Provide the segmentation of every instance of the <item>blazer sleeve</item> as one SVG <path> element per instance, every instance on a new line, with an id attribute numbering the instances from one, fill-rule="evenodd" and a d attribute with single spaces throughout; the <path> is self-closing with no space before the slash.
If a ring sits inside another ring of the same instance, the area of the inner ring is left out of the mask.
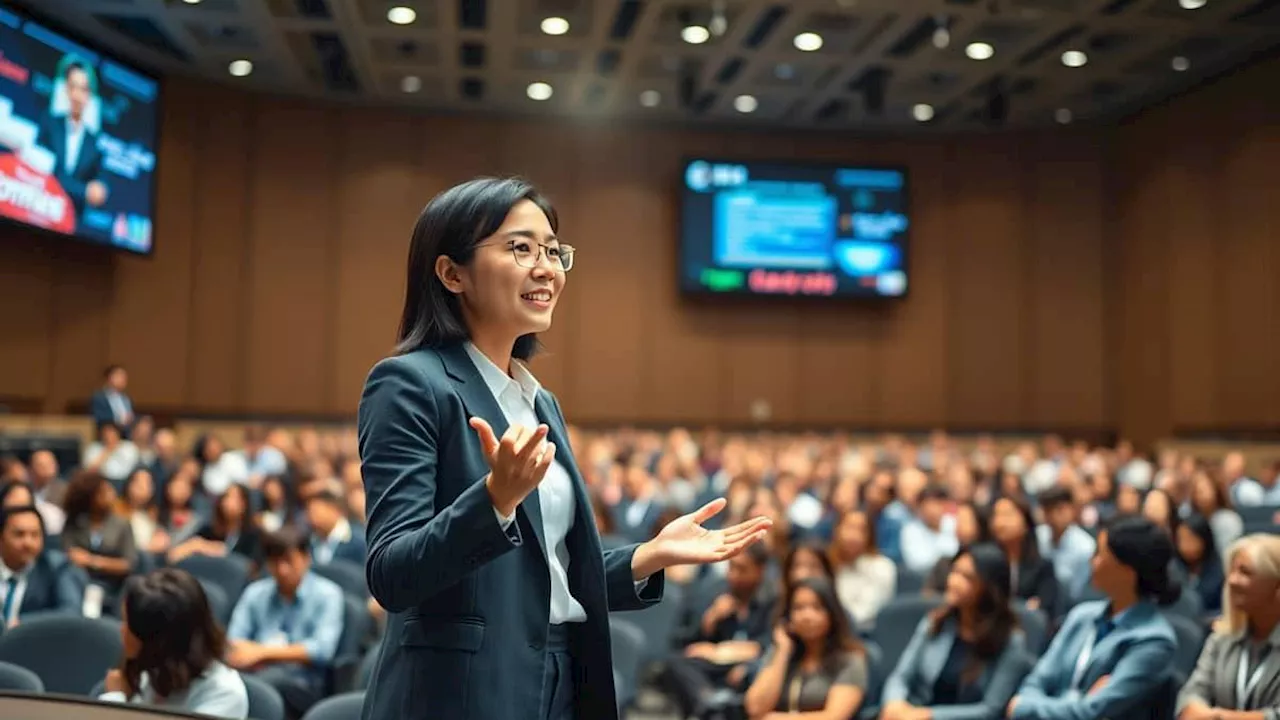
<path id="1" fill-rule="evenodd" d="M 1060 587 L 1053 566 L 1049 561 L 1042 558 L 1037 564 L 1036 574 L 1035 595 L 1039 600 L 1040 606 L 1050 619 L 1058 617 L 1060 610 L 1059 603 Z"/>
<path id="2" fill-rule="evenodd" d="M 1109 675 L 1108 681 L 1100 690 L 1077 697 L 1022 697 L 1015 709 L 1014 720 L 1093 720 L 1097 718 L 1120 718 L 1152 700 L 1152 693 L 1166 681 L 1167 673 L 1175 652 L 1175 643 L 1171 638 L 1154 634 L 1147 637 L 1137 638 L 1127 648 Z"/>
<path id="3" fill-rule="evenodd" d="M 919 623 L 912 637 L 885 683 L 881 695 L 881 705 L 897 701 L 910 701 L 910 681 L 919 671 L 919 665 L 922 660 L 929 634 L 931 620 L 927 615 Z"/>
<path id="4" fill-rule="evenodd" d="M 665 578 L 664 571 L 660 571 L 639 582 L 634 580 L 631 568 L 632 558 L 638 545 L 632 545 L 603 552 L 606 579 L 608 610 L 614 612 L 637 610 L 648 607 L 662 600 Z"/>
<path id="5" fill-rule="evenodd" d="M 411 365 L 411 360 L 401 356 L 381 361 L 370 373 L 359 406 L 357 426 L 363 478 L 367 496 L 367 529 L 368 553 L 366 573 L 372 595 L 390 612 L 402 612 L 455 585 L 466 575 L 518 545 L 518 538 L 503 533 L 484 483 L 472 478 L 457 478 L 470 486 L 447 505 L 437 503 L 439 473 L 448 469 L 439 466 L 440 417 L 435 397 L 425 376 Z"/>
<path id="6" fill-rule="evenodd" d="M 88 577 L 79 568 L 64 560 L 60 564 L 51 566 L 55 579 L 56 609 L 65 612 L 78 613 L 82 611 L 84 591 L 88 583 Z"/>
<path id="7" fill-rule="evenodd" d="M 1178 693 L 1175 711 L 1176 718 L 1191 704 L 1202 704 L 1209 707 L 1216 707 L 1214 690 L 1215 680 L 1226 659 L 1223 652 L 1228 640 L 1218 632 L 1213 632 L 1206 641 L 1199 656 L 1195 667 L 1187 681 Z"/>
<path id="8" fill-rule="evenodd" d="M 1092 604 L 1079 605 L 1064 620 L 1062 628 L 1055 634 L 1048 647 L 1038 660 L 1018 689 L 1017 694 L 1019 701 L 1014 713 L 1017 715 L 1023 704 L 1056 695 L 1058 691 L 1060 669 L 1065 663 L 1069 667 L 1074 667 L 1074 657 L 1068 654 L 1077 633 L 1082 631 L 1088 622 L 1085 612 Z"/>
<path id="9" fill-rule="evenodd" d="M 1025 636 L 1020 632 L 1015 632 L 1010 637 L 1005 649 L 997 659 L 992 673 L 988 679 L 980 702 L 950 705 L 935 705 L 930 708 L 932 720 L 996 720 L 1003 716 L 1006 706 L 1027 673 L 1031 663 L 1026 647 Z"/>

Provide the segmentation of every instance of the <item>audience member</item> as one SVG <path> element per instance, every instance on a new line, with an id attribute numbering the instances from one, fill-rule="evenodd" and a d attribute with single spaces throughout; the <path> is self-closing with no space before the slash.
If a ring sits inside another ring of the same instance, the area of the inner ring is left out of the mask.
<path id="1" fill-rule="evenodd" d="M 1245 536 L 1230 547 L 1227 554 L 1230 570 L 1223 602 L 1224 615 L 1215 625 L 1201 652 L 1194 671 L 1180 692 L 1177 703 L 1177 720 L 1272 720 L 1280 715 L 1280 663 L 1274 662 L 1274 655 L 1280 644 L 1280 536 L 1267 534 Z"/>
<path id="2" fill-rule="evenodd" d="M 1048 489 L 1038 497 L 1038 502 L 1043 513 L 1045 522 L 1035 528 L 1040 554 L 1053 565 L 1062 598 L 1061 607 L 1067 607 L 1082 598 L 1089 584 L 1091 560 L 1096 550 L 1096 540 L 1078 524 L 1079 508 L 1071 490 L 1062 486 L 1055 486 Z"/>
<path id="3" fill-rule="evenodd" d="M 86 447 L 82 459 L 82 466 L 85 470 L 97 472 L 119 486 L 140 463 L 140 454 L 136 445 L 125 438 L 122 427 L 111 423 L 99 425 L 97 432 L 97 440 Z"/>
<path id="4" fill-rule="evenodd" d="M 86 578 L 70 564 L 62 553 L 45 547 L 45 530 L 40 514 L 30 505 L 0 508 L 0 628 L 17 626 L 22 616 L 32 613 L 53 611 L 80 614 Z"/>
<path id="5" fill-rule="evenodd" d="M 865 696 L 868 680 L 866 653 L 849 626 L 847 618 L 830 583 L 818 578 L 799 580 L 783 599 L 778 624 L 773 631 L 773 644 L 764 660 L 759 674 L 746 692 L 744 705 L 752 720 L 778 720 L 806 713 L 821 713 L 823 717 L 849 718 L 858 710 Z"/>
<path id="6" fill-rule="evenodd" d="M 927 574 L 940 559 L 951 557 L 957 552 L 959 545 L 956 537 L 954 516 L 945 514 L 950 497 L 946 488 L 939 486 L 928 486 L 918 494 L 918 514 L 902 528 L 901 546 L 904 568 L 920 576 Z"/>
<path id="7" fill-rule="evenodd" d="M 836 525 L 829 553 L 831 564 L 835 571 L 835 588 L 842 605 L 853 619 L 861 632 L 873 627 L 876 615 L 894 595 L 897 581 L 897 569 L 893 562 L 879 553 L 875 544 L 875 535 L 869 516 L 864 512 L 855 510 L 844 514 Z"/>
<path id="8" fill-rule="evenodd" d="M 886 682 L 882 697 L 881 720 L 993 720 L 999 718 L 1028 670 L 1025 639 L 1011 605 L 1011 566 L 1005 553 L 995 544 L 980 543 L 963 548 L 951 563 L 942 605 L 925 617 Z"/>
<path id="9" fill-rule="evenodd" d="M 268 475 L 262 480 L 261 488 L 262 508 L 257 517 L 257 525 L 266 532 L 274 532 L 292 523 L 297 501 L 288 483 L 279 475 Z"/>
<path id="10" fill-rule="evenodd" d="M 1177 562 L 1181 567 L 1181 574 L 1188 578 L 1184 592 L 1192 592 L 1198 597 L 1201 610 L 1208 615 L 1215 616 L 1222 610 L 1222 596 L 1225 579 L 1222 556 L 1216 545 L 1212 530 L 1206 520 L 1201 515 L 1191 515 L 1179 524 L 1175 537 Z"/>
<path id="11" fill-rule="evenodd" d="M 248 485 L 250 472 L 243 455 L 226 451 L 224 444 L 218 436 L 208 433 L 197 440 L 192 453 L 194 457 L 200 464 L 200 484 L 209 496 L 220 496 L 233 484 Z"/>
<path id="12" fill-rule="evenodd" d="M 1144 517 L 1120 515 L 1101 530 L 1092 567 L 1092 584 L 1105 595 L 1105 599 L 1080 603 L 1066 617 L 1060 630 L 1008 706 L 1007 715 L 1014 720 L 1088 720 L 1126 717 L 1153 702 L 1155 694 L 1164 683 L 1177 646 L 1175 633 L 1158 608 L 1177 599 L 1180 589 L 1169 580 L 1168 570 L 1174 552 L 1169 534 Z"/>
<path id="13" fill-rule="evenodd" d="M 213 556 L 223 556 L 233 553 L 252 560 L 256 566 L 261 564 L 262 556 L 259 531 L 252 521 L 249 490 L 243 485 L 232 484 L 216 500 L 211 518 L 203 523 L 194 536 L 186 540 L 169 551 L 168 558 L 170 563 L 175 563 L 194 553 Z"/>
<path id="14" fill-rule="evenodd" d="M 244 431 L 242 449 L 233 452 L 241 459 L 248 472 L 247 483 L 253 489 L 259 488 L 267 477 L 285 475 L 288 470 L 287 458 L 282 451 L 267 442 L 268 434 L 267 429 L 257 425 L 248 425 Z"/>
<path id="15" fill-rule="evenodd" d="M 225 637 L 213 617 L 203 589 L 197 580 L 182 570 L 164 568 L 145 575 L 131 577 L 125 585 L 121 617 L 121 633 L 124 650 L 123 665 L 107 673 L 99 700 L 139 703 L 223 718 L 247 719 L 249 708 L 247 689 L 239 674 L 219 661 L 224 653 Z"/>
<path id="16" fill-rule="evenodd" d="M 169 548 L 169 537 L 159 521 L 159 509 L 154 494 L 153 476 L 149 470 L 139 466 L 125 482 L 122 493 L 120 512 L 128 521 L 133 532 L 135 547 L 149 554 L 162 554 Z"/>
<path id="17" fill-rule="evenodd" d="M 316 563 L 324 565 L 334 561 L 346 561 L 364 567 L 367 551 L 366 539 L 362 529 L 353 526 L 347 517 L 342 498 L 332 491 L 327 490 L 312 495 L 306 502 L 306 516 L 311 532 L 311 556 Z"/>
<path id="18" fill-rule="evenodd" d="M 954 511 L 957 542 L 960 548 L 991 540 L 990 525 L 990 509 L 973 501 L 959 503 Z M 924 581 L 922 590 L 925 595 L 938 595 L 945 592 L 954 556 L 939 559 Z"/>
<path id="19" fill-rule="evenodd" d="M 105 590 L 103 608 L 113 608 L 125 580 L 135 567 L 137 555 L 132 528 L 127 520 L 115 513 L 116 491 L 110 482 L 98 472 L 87 470 L 77 474 L 70 482 L 66 498 L 66 526 L 62 535 L 62 543 L 71 562 L 88 573 L 91 581 Z"/>
<path id="20" fill-rule="evenodd" d="M 133 425 L 134 417 L 132 402 L 127 393 L 128 375 L 124 367 L 117 365 L 111 365 L 106 368 L 103 374 L 103 386 L 92 395 L 90 402 L 90 414 L 96 426 L 114 425 L 121 429 L 124 436 L 128 437 L 128 429 Z"/>
<path id="21" fill-rule="evenodd" d="M 341 587 L 311 571 L 310 545 L 304 535 L 291 528 L 263 535 L 262 548 L 270 576 L 254 581 L 245 589 L 234 609 L 227 634 L 230 645 L 227 661 L 234 668 L 251 673 L 276 688 L 284 699 L 290 717 L 299 718 L 325 693 L 328 670 L 335 656 L 344 625 L 344 601 Z"/>
<path id="22" fill-rule="evenodd" d="M 1213 531 L 1216 546 L 1224 551 L 1244 534 L 1244 526 L 1241 517 L 1231 506 L 1226 489 L 1214 480 L 1207 471 L 1197 469 L 1191 477 L 1190 502 L 1190 511 L 1207 519 Z"/>
<path id="23" fill-rule="evenodd" d="M 1059 588 L 1055 571 L 1051 563 L 1040 555 L 1033 512 L 1026 500 L 1004 497 L 999 499 L 993 504 L 990 526 L 993 539 L 1005 552 L 1010 566 L 1012 594 L 1030 609 L 1041 609 L 1051 618 L 1057 617 Z"/>

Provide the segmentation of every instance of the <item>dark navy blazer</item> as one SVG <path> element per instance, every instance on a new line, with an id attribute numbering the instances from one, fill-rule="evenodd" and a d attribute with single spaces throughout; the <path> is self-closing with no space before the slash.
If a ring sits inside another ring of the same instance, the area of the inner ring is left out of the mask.
<path id="1" fill-rule="evenodd" d="M 367 498 L 367 579 L 373 595 L 388 612 L 388 625 L 364 703 L 365 720 L 428 718 L 435 720 L 538 720 L 551 596 L 537 490 L 518 506 L 515 533 L 503 533 L 483 480 L 489 470 L 477 436 L 467 423 L 472 415 L 486 419 L 499 437 L 508 429 L 503 412 L 461 344 L 439 349 L 425 349 L 379 361 L 367 378 L 358 413 L 359 446 Z M 587 619 L 574 635 L 576 717 L 582 720 L 616 720 L 617 714 L 608 625 L 608 612 L 639 609 L 662 599 L 663 573 L 655 574 L 638 593 L 630 570 L 635 545 L 603 552 L 583 480 L 569 448 L 563 416 L 555 397 L 543 390 L 535 402 L 538 418 L 547 424 L 560 462 L 573 480 L 576 504 L 574 524 L 567 538 L 569 590 L 586 611 Z"/>

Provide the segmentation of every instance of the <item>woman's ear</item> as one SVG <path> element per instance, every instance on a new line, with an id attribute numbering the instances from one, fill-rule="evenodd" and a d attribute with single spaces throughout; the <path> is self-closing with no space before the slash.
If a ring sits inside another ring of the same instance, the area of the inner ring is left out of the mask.
<path id="1" fill-rule="evenodd" d="M 445 255 L 441 255 L 436 258 L 434 269 L 436 276 L 449 293 L 460 294 L 463 292 L 463 285 L 460 271 L 456 263 L 451 259 Z"/>

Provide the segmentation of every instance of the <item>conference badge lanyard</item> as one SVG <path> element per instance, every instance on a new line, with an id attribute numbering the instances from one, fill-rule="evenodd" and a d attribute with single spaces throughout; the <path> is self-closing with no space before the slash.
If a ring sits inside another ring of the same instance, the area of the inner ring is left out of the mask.
<path id="1" fill-rule="evenodd" d="M 1261 680 L 1263 671 L 1271 653 L 1271 648 L 1269 644 L 1259 655 L 1257 663 L 1252 673 L 1248 673 L 1249 650 L 1246 646 L 1243 650 L 1238 667 L 1236 682 L 1236 704 L 1238 710 L 1245 710 L 1250 704 L 1250 699 Z"/>

